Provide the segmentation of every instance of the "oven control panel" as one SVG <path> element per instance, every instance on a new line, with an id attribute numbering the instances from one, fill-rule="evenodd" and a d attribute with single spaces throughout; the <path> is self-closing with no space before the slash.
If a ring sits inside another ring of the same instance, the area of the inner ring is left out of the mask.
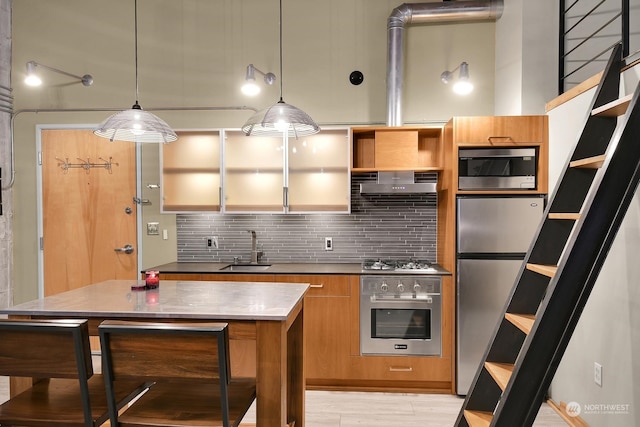
<path id="1" fill-rule="evenodd" d="M 422 295 L 435 294 L 440 294 L 441 288 L 441 281 L 439 277 L 396 276 L 376 276 L 361 276 L 361 294 L 370 296 L 391 295 L 395 295 L 399 298 L 409 296 L 418 297 Z"/>

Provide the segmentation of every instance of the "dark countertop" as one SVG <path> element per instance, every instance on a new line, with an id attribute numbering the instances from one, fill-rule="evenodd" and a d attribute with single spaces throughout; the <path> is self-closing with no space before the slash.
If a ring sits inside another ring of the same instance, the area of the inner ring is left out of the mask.
<path id="1" fill-rule="evenodd" d="M 437 264 L 433 264 L 433 271 L 420 271 L 416 272 L 406 271 L 389 271 L 371 270 L 363 271 L 360 263 L 270 263 L 271 266 L 265 270 L 251 271 L 243 271 L 221 270 L 233 263 L 209 262 L 172 262 L 145 269 L 158 271 L 162 274 L 214 274 L 293 274 L 297 275 L 312 274 L 366 275 L 450 275 L 451 273 Z"/>

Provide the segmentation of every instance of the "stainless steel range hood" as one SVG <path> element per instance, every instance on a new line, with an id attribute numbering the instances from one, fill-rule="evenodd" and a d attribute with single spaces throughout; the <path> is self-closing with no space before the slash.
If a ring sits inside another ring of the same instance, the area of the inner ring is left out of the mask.
<path id="1" fill-rule="evenodd" d="M 416 183 L 413 171 L 397 171 L 393 172 L 378 172 L 377 182 L 363 183 L 360 184 L 360 194 L 425 194 L 436 193 L 436 183 Z"/>

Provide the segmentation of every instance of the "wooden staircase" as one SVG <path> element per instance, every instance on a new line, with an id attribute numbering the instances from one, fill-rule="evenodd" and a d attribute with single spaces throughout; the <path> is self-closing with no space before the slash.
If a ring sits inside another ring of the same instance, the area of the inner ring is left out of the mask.
<path id="1" fill-rule="evenodd" d="M 640 180 L 640 109 L 638 105 L 639 87 L 633 95 L 619 99 L 620 75 L 623 64 L 621 49 L 620 44 L 614 48 L 591 105 L 591 112 L 585 120 L 584 128 L 545 211 L 545 216 L 526 256 L 507 302 L 502 320 L 498 324 L 454 426 L 483 426 L 520 427 L 532 425 L 599 273 Z"/>

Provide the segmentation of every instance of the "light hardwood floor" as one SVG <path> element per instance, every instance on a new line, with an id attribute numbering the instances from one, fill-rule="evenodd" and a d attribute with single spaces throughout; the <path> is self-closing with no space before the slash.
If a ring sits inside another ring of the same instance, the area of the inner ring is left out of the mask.
<path id="1" fill-rule="evenodd" d="M 306 391 L 306 427 L 392 427 L 396 426 L 409 427 L 452 427 L 464 399 L 453 395 L 353 392 Z M 564 427 L 568 425 L 545 403 L 541 409 L 534 425 L 536 427 Z M 0 377 L 0 403 L 6 401 L 9 396 L 8 377 Z M 243 420 L 247 423 L 255 423 L 255 404 Z"/>
<path id="2" fill-rule="evenodd" d="M 355 392 L 306 391 L 306 427 L 449 427 L 453 426 L 464 399 L 455 395 Z M 533 426 L 538 427 L 566 427 L 567 425 L 557 413 L 548 405 L 544 403 Z M 255 405 L 245 417 L 244 422 L 255 422 Z"/>

